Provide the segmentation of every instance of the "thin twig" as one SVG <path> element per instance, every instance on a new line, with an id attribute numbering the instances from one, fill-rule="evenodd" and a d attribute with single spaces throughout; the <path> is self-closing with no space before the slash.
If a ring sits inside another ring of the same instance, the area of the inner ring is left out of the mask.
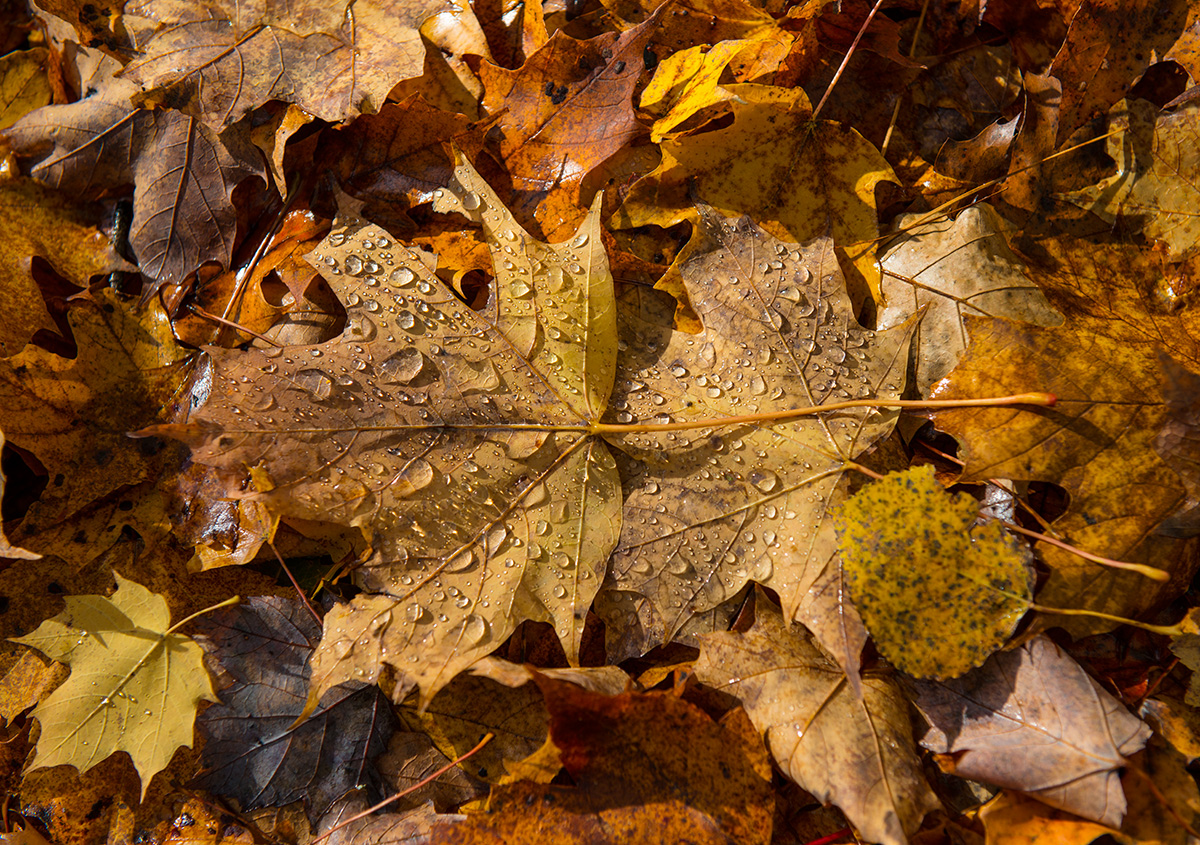
<path id="1" fill-rule="evenodd" d="M 311 603 L 305 593 L 301 588 L 290 569 L 274 545 L 273 540 L 268 538 L 266 541 L 295 589 L 300 598 L 314 618 L 319 626 L 323 626 L 323 619 Z"/>
<path id="2" fill-rule="evenodd" d="M 474 748 L 450 762 L 445 766 L 417 783 L 344 821 L 312 841 L 314 844 L 330 836 L 335 832 L 350 824 L 375 812 L 391 803 L 431 782 L 470 757 L 480 750 L 495 737 L 490 731 L 483 738 Z"/>
<path id="3" fill-rule="evenodd" d="M 267 336 L 260 334 L 242 325 L 206 311 L 195 304 L 189 304 L 185 307 L 190 311 L 203 319 L 209 320 L 221 326 L 232 328 L 252 336 L 262 341 L 278 348 L 282 348 L 282 345 Z"/>
<path id="4" fill-rule="evenodd" d="M 877 0 L 872 8 L 843 59 L 841 64 L 829 84 L 820 101 L 813 112 L 812 119 L 816 119 L 822 109 L 856 49 L 862 37 L 876 13 L 882 4 L 883 0 Z"/>
<path id="5" fill-rule="evenodd" d="M 899 111 L 904 97 L 899 95 L 896 100 L 888 128 L 880 148 L 880 154 L 885 157 L 888 149 L 893 132 L 898 120 Z M 908 54 L 909 59 L 915 58 L 918 40 L 926 18 L 930 0 L 924 0 L 920 14 L 913 35 Z"/>

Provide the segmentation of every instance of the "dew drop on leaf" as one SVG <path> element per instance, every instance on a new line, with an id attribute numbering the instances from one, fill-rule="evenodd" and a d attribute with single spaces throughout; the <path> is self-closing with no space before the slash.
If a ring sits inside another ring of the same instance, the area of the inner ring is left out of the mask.
<path id="1" fill-rule="evenodd" d="M 425 358 L 421 351 L 412 347 L 407 347 L 397 352 L 378 365 L 384 381 L 390 383 L 408 384 L 419 375 L 425 364 Z"/>

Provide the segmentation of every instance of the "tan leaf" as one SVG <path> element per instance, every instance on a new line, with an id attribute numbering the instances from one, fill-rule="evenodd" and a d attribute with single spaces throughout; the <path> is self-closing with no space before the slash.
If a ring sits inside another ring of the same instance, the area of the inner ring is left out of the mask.
<path id="1" fill-rule="evenodd" d="M 938 802 L 924 778 L 911 734 L 906 699 L 889 675 L 876 671 L 863 672 L 861 697 L 855 694 L 842 670 L 814 645 L 802 626 L 786 627 L 781 613 L 760 592 L 756 606 L 756 623 L 747 633 L 715 633 L 705 638 L 695 672 L 700 681 L 739 698 L 757 729 L 762 732 L 773 757 L 787 775 L 821 801 L 835 803 L 867 841 L 903 845 Z"/>

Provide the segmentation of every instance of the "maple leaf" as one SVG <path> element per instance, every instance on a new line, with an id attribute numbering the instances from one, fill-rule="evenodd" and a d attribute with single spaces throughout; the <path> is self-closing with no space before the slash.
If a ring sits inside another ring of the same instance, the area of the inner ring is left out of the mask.
<path id="1" fill-rule="evenodd" d="M 912 737 L 905 699 L 899 686 L 884 671 L 867 671 L 861 679 L 861 695 L 854 694 L 842 670 L 821 652 L 801 626 L 788 627 L 781 612 L 760 592 L 755 603 L 756 621 L 750 631 L 714 633 L 703 637 L 695 675 L 702 682 L 738 697 L 758 730 L 763 733 L 772 756 L 791 779 L 822 801 L 835 803 L 868 841 L 902 845 L 919 826 L 926 812 L 936 807 L 938 802 L 924 778 Z"/>
<path id="2" fill-rule="evenodd" d="M 922 744 L 939 753 L 953 755 L 953 772 L 963 777 L 1021 790 L 1044 802 L 1111 827 L 1119 827 L 1127 805 L 1116 770 L 1127 764 L 1126 758 L 1143 747 L 1151 734 L 1149 727 L 1131 714 L 1053 642 L 1041 635 L 1013 651 L 997 653 L 984 666 L 959 679 L 943 682 L 913 681 L 917 694 L 915 702 L 932 725 Z"/>
<path id="3" fill-rule="evenodd" d="M 2 244 L 3 257 L 0 261 L 0 287 L 7 309 L 7 316 L 0 328 L 0 350 L 7 354 L 19 352 L 38 330 L 58 331 L 46 308 L 43 296 L 33 277 L 33 258 L 45 260 L 67 281 L 84 288 L 93 276 L 119 270 L 135 269 L 114 253 L 108 238 L 97 228 L 102 216 L 98 207 L 79 204 L 30 180 L 16 179 L 0 183 L 0 204 L 11 226 Z"/>
<path id="4" fill-rule="evenodd" d="M 758 737 L 742 711 L 736 709 L 718 723 L 692 704 L 669 693 L 624 693 L 612 696 L 586 691 L 567 682 L 536 676 L 550 713 L 551 737 L 575 786 L 568 787 L 522 782 L 493 788 L 487 811 L 437 833 L 438 842 L 541 842 L 549 830 L 563 831 L 561 842 L 609 841 L 615 836 L 622 841 L 667 841 L 765 843 L 770 839 L 773 798 L 769 788 L 769 761 Z M 718 768 L 724 776 L 713 778 L 706 773 Z M 687 735 L 687 744 L 675 739 Z"/>
<path id="5" fill-rule="evenodd" d="M 850 594 L 881 653 L 903 671 L 919 677 L 953 678 L 980 664 L 1007 640 L 1031 603 L 1033 582 L 1029 551 L 995 522 L 975 527 L 979 504 L 968 496 L 950 496 L 935 481 L 932 465 L 891 474 L 857 492 L 842 508 L 839 521 L 839 548 Z"/>
<path id="6" fill-rule="evenodd" d="M 162 489 L 157 488 L 166 469 L 176 469 L 183 456 L 157 442 L 131 440 L 126 433 L 132 428 L 172 417 L 180 408 L 190 407 L 189 375 L 192 355 L 175 343 L 168 317 L 156 302 L 140 314 L 111 290 L 100 290 L 92 300 L 79 300 L 67 315 L 81 353 L 72 360 L 31 345 L 17 355 L 0 361 L 0 421 L 9 440 L 35 454 L 50 475 L 50 485 L 24 518 L 18 530 L 22 543 L 73 558 L 80 552 L 96 555 L 106 548 L 99 539 L 119 533 L 123 525 L 134 525 L 148 542 L 162 537 L 168 528 Z M 111 494 L 142 484 L 137 507 L 122 509 Z M 71 524 L 70 536 L 83 530 L 87 545 L 69 553 L 64 548 L 63 527 Z"/>
<path id="7" fill-rule="evenodd" d="M 1150 57 L 1169 48 L 1182 31 L 1186 16 L 1186 5 L 1163 7 L 1150 0 L 1087 0 L 1078 5 L 1070 19 L 1065 39 L 1047 71 L 1061 82 L 1062 96 L 1057 138 L 1061 142 L 1088 120 L 1116 102 L 1150 63 Z"/>
<path id="8" fill-rule="evenodd" d="M 352 789 L 365 789 L 373 804 L 380 796 L 380 779 L 373 760 L 383 753 L 397 724 L 389 703 L 378 688 L 354 684 L 328 691 L 311 718 L 292 728 L 306 703 L 309 674 L 308 658 L 320 636 L 320 628 L 301 603 L 270 597 L 253 597 L 238 606 L 200 618 L 194 626 L 203 644 L 235 682 L 221 691 L 222 702 L 205 710 L 196 723 L 205 740 L 201 760 L 206 770 L 197 783 L 215 794 L 236 798 L 242 811 L 303 801 L 310 820 L 314 822 L 339 798 Z"/>
<path id="9" fill-rule="evenodd" d="M 129 237 L 142 272 L 153 280 L 145 289 L 146 300 L 165 282 L 179 282 L 208 260 L 229 266 L 238 219 L 230 195 L 238 183 L 252 175 L 265 178 L 261 158 L 240 129 L 219 134 L 180 112 L 137 109 L 128 102 L 133 89 L 128 83 L 105 77 L 91 95 L 72 104 L 47 106 L 27 115 L 3 132 L 19 158 L 30 163 L 29 176 L 69 194 L 83 195 L 129 183 L 134 184 L 134 218 Z"/>
<path id="10" fill-rule="evenodd" d="M 709 132 L 662 142 L 662 165 L 635 184 L 614 220 L 622 228 L 648 224 L 669 225 L 694 218 L 692 193 L 724 215 L 750 214 L 773 236 L 801 242 L 827 234 L 843 249 L 852 249 L 851 261 L 875 295 L 879 288 L 879 271 L 873 250 L 853 245 L 875 239 L 879 235 L 875 209 L 875 185 L 897 178 L 874 146 L 844 124 L 814 119 L 804 91 L 749 84 L 727 87 L 738 96 L 731 103 L 733 123 Z"/>
<path id="11" fill-rule="evenodd" d="M 1193 253 L 1200 241 L 1200 227 L 1195 218 L 1194 210 L 1200 197 L 1197 179 L 1200 175 L 1200 160 L 1196 140 L 1200 130 L 1200 103 L 1191 103 L 1161 114 L 1144 100 L 1118 102 L 1111 115 L 1110 124 L 1115 133 L 1108 138 L 1107 151 L 1117 164 L 1117 172 L 1094 185 L 1059 197 L 1088 209 L 1107 222 L 1115 224 L 1119 217 L 1140 220 L 1142 230 L 1150 237 L 1166 242 L 1169 248 L 1169 260 L 1178 261 Z"/>
<path id="12" fill-rule="evenodd" d="M 797 399 L 815 405 L 844 399 L 899 396 L 908 332 L 870 333 L 854 325 L 827 240 L 803 247 L 777 242 L 747 222 L 712 224 L 716 242 L 755 292 L 751 301 L 732 286 L 695 292 L 707 334 L 693 337 L 631 312 L 622 330 L 627 352 L 617 374 L 616 312 L 595 210 L 577 235 L 562 245 L 541 245 L 520 230 L 483 180 L 465 163 L 436 206 L 480 219 L 492 245 L 498 284 L 488 316 L 469 311 L 435 278 L 423 258 L 358 218 L 339 221 L 313 259 L 347 304 L 349 323 L 344 337 L 319 346 L 240 352 L 214 350 L 213 396 L 196 423 L 149 430 L 185 439 L 204 464 L 253 469 L 254 493 L 275 515 L 363 526 L 377 552 L 359 578 L 370 592 L 330 611 L 315 661 L 311 703 L 342 680 L 375 680 L 385 664 L 402 674 L 397 696 L 417 684 L 425 701 L 457 673 L 493 649 L 525 618 L 550 621 L 574 661 L 585 617 L 621 533 L 603 613 L 612 620 L 611 633 L 637 654 L 669 638 L 691 615 L 711 609 L 756 577 L 796 603 L 833 550 L 832 526 L 826 517 L 847 462 L 890 429 L 894 415 L 851 407 L 834 418 L 758 425 L 753 418 L 722 425 L 727 414 L 790 415 Z M 623 533 L 618 467 L 602 437 L 637 456 L 641 467 L 629 480 Z M 718 248 L 695 266 L 709 277 L 722 254 Z M 662 423 L 670 418 L 700 434 L 676 433 Z M 627 395 L 608 407 L 614 378 Z M 630 615 L 631 590 L 649 597 Z M 665 502 L 687 502 L 669 518 Z"/>
<path id="13" fill-rule="evenodd" d="M 39 703 L 33 714 L 41 726 L 35 768 L 67 764 L 85 772 L 115 752 L 124 751 L 130 755 L 141 779 L 143 798 L 154 774 L 166 767 L 178 747 L 191 745 L 195 711 L 201 702 L 217 700 L 198 645 L 185 635 L 173 633 L 165 600 L 145 588 L 116 574 L 117 590 L 113 596 L 66 596 L 67 610 L 26 636 L 12 639 L 72 667 L 67 681 Z"/>
<path id="14" fill-rule="evenodd" d="M 1079 548 L 1124 561 L 1147 563 L 1160 568 L 1185 565 L 1169 555 L 1170 540 L 1152 533 L 1185 499 L 1180 478 L 1154 452 L 1155 435 L 1165 420 L 1163 401 L 1146 388 L 1160 383 L 1158 358 L 1133 345 L 1081 330 L 1039 328 L 1003 320 L 967 316 L 969 347 L 961 364 L 931 391 L 934 399 L 950 399 L 1036 385 L 1057 395 L 1056 408 L 1024 413 L 997 409 L 938 412 L 935 424 L 959 439 L 965 462 L 963 480 L 989 479 L 1052 480 L 1065 488 L 1071 497 L 1071 508 L 1053 524 L 1059 535 Z M 1038 600 L 1056 607 L 1088 609 L 1130 618 L 1153 606 L 1167 590 L 1134 573 L 1102 566 L 1063 550 L 1040 543 L 1038 552 L 1051 571 Z M 1098 619 L 1054 619 L 1054 623 L 1076 632 L 1097 630 Z"/>
<path id="15" fill-rule="evenodd" d="M 968 314 L 1015 319 L 1046 326 L 1059 326 L 1064 318 L 1048 304 L 1044 293 L 1023 274 L 1019 258 L 1010 250 L 1002 232 L 1002 221 L 989 204 L 977 204 L 960 212 L 955 219 L 926 223 L 911 231 L 907 228 L 921 218 L 917 215 L 902 215 L 897 222 L 899 231 L 904 232 L 904 240 L 888 249 L 880 261 L 883 272 L 882 297 L 876 322 L 880 329 L 900 324 L 923 308 L 927 308 L 917 330 L 916 384 L 921 395 L 927 395 L 931 386 L 952 370 L 966 349 L 967 339 L 963 318 Z"/>
<path id="16" fill-rule="evenodd" d="M 643 51 L 658 19 L 655 15 L 622 34 L 608 33 L 580 42 L 559 31 L 518 70 L 511 71 L 486 62 L 479 70 L 484 87 L 483 110 L 495 117 L 500 139 L 499 151 L 512 178 L 515 197 L 510 204 L 522 219 L 536 220 L 539 235 L 565 234 L 563 217 L 577 217 L 575 190 L 586 175 L 641 131 L 630 98 L 643 68 Z M 561 193 L 570 197 L 566 203 L 555 198 Z"/>

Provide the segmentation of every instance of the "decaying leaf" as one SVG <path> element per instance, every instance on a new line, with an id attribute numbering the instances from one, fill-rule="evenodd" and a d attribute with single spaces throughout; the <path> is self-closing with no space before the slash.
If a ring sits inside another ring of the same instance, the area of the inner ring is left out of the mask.
<path id="1" fill-rule="evenodd" d="M 212 2 L 202 7 L 156 0 L 127 3 L 123 12 L 144 18 L 153 30 L 139 57 L 125 67 L 121 76 L 140 85 L 143 100 L 171 103 L 219 132 L 268 99 L 295 103 L 320 118 L 334 122 L 379 110 L 388 92 L 398 81 L 422 73 L 424 52 L 418 28 L 424 20 L 449 5 L 441 0 L 395 4 L 354 2 L 352 14 L 347 4 L 310 4 L 303 6 Z"/>
<path id="2" fill-rule="evenodd" d="M 272 597 L 254 597 L 237 606 L 203 617 L 194 624 L 198 634 L 204 634 L 206 648 L 235 683 L 220 692 L 221 702 L 203 711 L 197 724 L 204 741 L 201 761 L 205 769 L 197 784 L 215 794 L 235 798 L 243 811 L 303 801 L 310 820 L 315 823 L 335 801 L 351 790 L 362 790 L 373 804 L 382 797 L 380 776 L 373 763 L 385 750 L 397 723 L 387 699 L 378 688 L 353 683 L 328 691 L 310 718 L 293 726 L 305 705 L 310 671 L 308 660 L 320 636 L 320 627 L 301 603 Z"/>
<path id="3" fill-rule="evenodd" d="M 772 756 L 789 777 L 820 800 L 838 805 L 867 841 L 903 845 L 938 802 L 923 775 L 912 737 L 905 699 L 899 686 L 884 671 L 863 672 L 860 696 L 851 687 L 843 671 L 815 645 L 803 627 L 787 627 L 780 612 L 760 593 L 756 604 L 756 624 L 746 633 L 717 633 L 705 636 L 695 674 L 700 681 L 738 697 L 758 730 L 763 733 Z"/>
<path id="4" fill-rule="evenodd" d="M 1191 103 L 1161 114 L 1144 100 L 1119 102 L 1113 113 L 1114 134 L 1107 139 L 1107 150 L 1117 165 L 1117 173 L 1093 186 L 1062 197 L 1091 211 L 1110 224 L 1123 217 L 1139 222 L 1146 235 L 1169 245 L 1169 258 L 1176 261 L 1194 253 L 1200 239 L 1200 223 L 1196 218 L 1195 209 L 1200 201 L 1200 143 L 1200 103 Z"/>
<path id="5" fill-rule="evenodd" d="M 29 560 L 40 558 L 40 554 L 12 545 L 5 535 L 2 527 L 0 527 L 0 558 L 20 559 Z M 5 483 L 4 473 L 0 471 L 0 500 L 3 496 Z M 4 445 L 4 433 L 0 429 L 0 451 Z"/>
<path id="6" fill-rule="evenodd" d="M 1126 764 L 1126 758 L 1142 748 L 1151 734 L 1149 727 L 1131 714 L 1053 642 L 1041 635 L 1013 651 L 995 654 L 984 666 L 963 677 L 939 683 L 924 681 L 913 682 L 918 692 L 916 703 L 932 725 L 921 744 L 939 753 L 951 755 L 953 771 L 961 776 L 1027 792 L 1047 804 L 1112 827 L 1120 827 L 1127 806 L 1117 770 Z"/>
<path id="7" fill-rule="evenodd" d="M 977 526 L 978 502 L 967 496 L 949 494 L 935 482 L 933 467 L 928 465 L 889 475 L 857 492 L 841 509 L 838 530 L 842 564 L 852 598 L 881 653 L 902 670 L 917 677 L 953 678 L 979 665 L 1010 637 L 1032 601 L 1033 576 L 1028 550 L 995 522 Z"/>
<path id="8" fill-rule="evenodd" d="M 178 747 L 191 747 L 195 712 L 201 702 L 217 700 L 198 645 L 187 636 L 169 632 L 170 621 L 165 600 L 138 584 L 116 575 L 117 591 L 110 599 L 102 596 L 66 596 L 67 610 L 26 636 L 13 639 L 73 668 L 67 681 L 39 703 L 32 716 L 42 725 L 34 766 L 40 768 L 66 764 L 85 772 L 119 750 L 129 753 L 141 779 L 143 797 L 154 774 L 165 768 Z"/>
<path id="9" fill-rule="evenodd" d="M 1060 326 L 1063 317 L 1050 306 L 1041 290 L 1023 274 L 1021 264 L 1004 239 L 1001 220 L 989 204 L 976 204 L 960 212 L 955 219 L 927 223 L 912 231 L 905 228 L 920 217 L 906 214 L 896 221 L 906 238 L 882 256 L 882 300 L 876 323 L 882 329 L 901 323 L 925 308 L 917 333 L 916 383 L 921 395 L 927 395 L 931 386 L 950 372 L 965 351 L 967 340 L 963 318 L 969 314 L 1015 319 L 1046 326 Z"/>

